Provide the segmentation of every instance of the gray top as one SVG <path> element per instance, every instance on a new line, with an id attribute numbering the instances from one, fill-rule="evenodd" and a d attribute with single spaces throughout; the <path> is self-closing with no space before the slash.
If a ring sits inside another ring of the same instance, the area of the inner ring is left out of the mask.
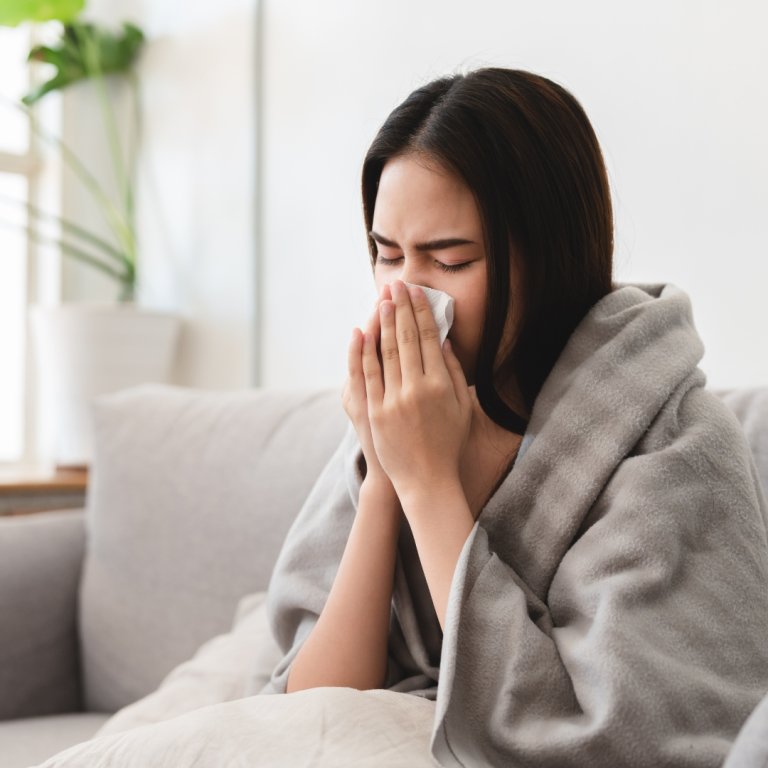
<path id="1" fill-rule="evenodd" d="M 672 284 L 618 284 L 589 311 L 568 341 L 536 399 L 518 459 L 477 518 L 460 554 L 451 583 L 443 639 L 409 535 L 401 530 L 389 646 L 388 687 L 436 700 L 430 751 L 443 766 L 530 765 L 551 767 L 721 766 L 738 730 L 768 688 L 768 510 L 752 454 L 738 419 L 717 396 L 705 389 L 706 376 L 697 366 L 704 353 L 687 294 Z M 332 585 L 357 508 L 361 478 L 355 464 L 361 448 L 351 425 L 288 533 L 268 586 L 268 610 L 275 638 L 285 654 L 262 693 L 284 693 L 289 667 L 320 614 Z"/>

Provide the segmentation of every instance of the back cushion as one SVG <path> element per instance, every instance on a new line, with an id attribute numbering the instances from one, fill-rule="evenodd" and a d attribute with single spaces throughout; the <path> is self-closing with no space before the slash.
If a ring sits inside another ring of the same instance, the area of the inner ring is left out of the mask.
<path id="1" fill-rule="evenodd" d="M 238 601 L 245 594 L 267 589 L 270 575 L 287 531 L 320 473 L 350 425 L 341 405 L 341 390 L 278 390 L 208 391 L 151 383 L 96 398 L 92 406 L 94 449 L 86 512 L 87 539 L 79 605 L 85 709 L 110 713 L 153 691 L 171 669 L 192 656 L 204 641 L 230 628 Z"/>

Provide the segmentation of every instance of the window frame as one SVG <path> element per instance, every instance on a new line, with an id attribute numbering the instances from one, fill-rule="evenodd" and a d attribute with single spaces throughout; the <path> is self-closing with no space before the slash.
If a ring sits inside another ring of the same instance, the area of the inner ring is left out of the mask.
<path id="1" fill-rule="evenodd" d="M 60 287 L 61 256 L 57 248 L 53 255 L 26 234 L 25 239 L 25 277 L 26 293 L 24 300 L 26 315 L 23 325 L 22 404 L 23 411 L 21 455 L 15 460 L 0 460 L 0 469 L 39 467 L 46 463 L 41 426 L 41 404 L 34 350 L 30 330 L 28 310 L 31 305 L 42 302 L 58 302 L 61 294 Z M 35 103 L 30 109 L 26 153 L 15 153 L 0 149 L 0 172 L 25 177 L 27 185 L 27 201 L 53 214 L 60 215 L 60 158 L 58 149 L 45 151 L 35 129 L 36 124 L 42 125 L 42 112 L 46 114 L 46 131 L 59 132 L 61 121 L 61 101 L 50 93 L 46 98 L 50 103 L 41 108 Z M 26 65 L 26 89 L 36 87 L 43 79 L 39 66 Z M 26 36 L 28 48 L 44 41 L 37 24 L 26 23 Z M 41 204 L 43 193 L 54 202 L 54 206 Z"/>

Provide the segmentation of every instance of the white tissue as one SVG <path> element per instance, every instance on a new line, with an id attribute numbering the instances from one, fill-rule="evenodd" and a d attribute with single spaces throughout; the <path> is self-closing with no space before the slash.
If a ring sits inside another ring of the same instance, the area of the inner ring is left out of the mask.
<path id="1" fill-rule="evenodd" d="M 418 286 L 422 288 L 429 302 L 440 333 L 440 344 L 442 345 L 452 325 L 454 317 L 454 299 L 448 294 L 442 291 L 424 286 Z M 415 284 L 408 283 L 404 281 L 407 286 L 414 286 Z"/>

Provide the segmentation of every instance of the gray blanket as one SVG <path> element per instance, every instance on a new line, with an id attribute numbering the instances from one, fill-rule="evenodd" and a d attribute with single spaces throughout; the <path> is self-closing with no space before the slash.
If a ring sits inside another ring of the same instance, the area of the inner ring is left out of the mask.
<path id="1" fill-rule="evenodd" d="M 443 637 L 407 525 L 401 533 L 393 598 L 387 687 L 437 700 L 430 752 L 443 766 L 633 766 L 721 766 L 740 728 L 768 688 L 768 507 L 745 436 L 736 417 L 705 385 L 706 375 L 697 367 L 705 348 L 694 326 L 689 296 L 672 284 L 621 284 L 595 305 L 573 333 L 536 400 L 521 450 L 511 471 L 481 513 L 462 550 L 452 582 Z M 360 447 L 351 425 L 288 533 L 269 586 L 268 607 L 272 629 L 284 656 L 261 693 L 284 693 L 290 665 L 325 605 L 355 514 L 361 480 L 357 463 Z"/>

